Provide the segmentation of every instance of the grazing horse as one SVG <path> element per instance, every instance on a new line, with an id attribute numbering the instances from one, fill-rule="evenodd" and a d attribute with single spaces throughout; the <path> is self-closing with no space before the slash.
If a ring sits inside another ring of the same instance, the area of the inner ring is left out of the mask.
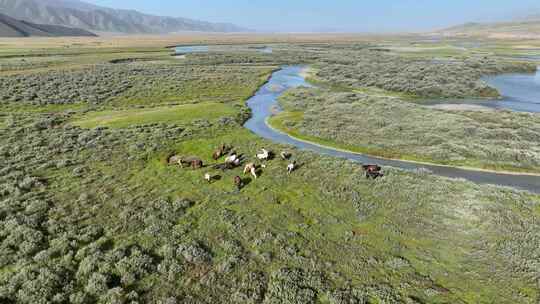
<path id="1" fill-rule="evenodd" d="M 181 156 L 177 155 L 171 155 L 167 160 L 168 165 L 181 165 Z"/>
<path id="2" fill-rule="evenodd" d="M 217 160 L 228 153 L 231 149 L 231 147 L 225 144 L 221 144 L 215 152 L 214 150 L 213 156 L 212 156 L 214 160 Z"/>
<path id="3" fill-rule="evenodd" d="M 262 153 L 257 154 L 256 157 L 260 160 L 268 160 L 270 156 L 270 152 L 267 150 L 263 148 L 262 151 Z"/>
<path id="4" fill-rule="evenodd" d="M 238 176 L 235 176 L 234 179 L 234 185 L 236 186 L 237 190 L 241 190 L 244 185 L 242 178 Z"/>
<path id="5" fill-rule="evenodd" d="M 238 156 L 235 154 L 231 154 L 233 155 L 229 155 L 225 160 L 225 163 L 231 164 L 235 163 L 238 159 Z"/>
<path id="6" fill-rule="evenodd" d="M 212 158 L 215 160 L 217 160 L 223 156 L 222 152 L 221 150 L 217 150 L 213 152 Z"/>
<path id="7" fill-rule="evenodd" d="M 239 166 L 240 165 L 242 161 L 242 157 L 241 156 L 236 154 L 237 153 L 233 153 L 225 159 L 225 167 L 228 169 L 232 169 Z"/>
<path id="8" fill-rule="evenodd" d="M 257 170 L 257 166 L 253 163 L 248 163 L 244 168 L 244 172 L 243 170 L 244 175 L 249 172 L 256 180 L 258 178 L 256 170 Z"/>
<path id="9" fill-rule="evenodd" d="M 203 167 L 203 161 L 199 158 L 198 157 L 190 156 L 191 157 L 187 157 L 180 159 L 180 163 L 184 168 L 186 167 L 190 167 L 193 169 L 199 169 Z"/>
<path id="10" fill-rule="evenodd" d="M 288 152 L 284 151 L 280 153 L 280 158 L 281 156 L 282 160 L 287 160 L 291 158 L 292 154 Z"/>
<path id="11" fill-rule="evenodd" d="M 380 166 L 376 165 L 363 165 L 362 168 L 364 169 L 366 178 L 370 178 L 375 179 L 378 177 L 382 177 L 385 175 L 381 172 L 382 168 Z"/>
<path id="12" fill-rule="evenodd" d="M 204 178 L 209 184 L 212 180 L 212 177 L 209 173 L 205 173 Z"/>
<path id="13" fill-rule="evenodd" d="M 297 166 L 296 161 L 294 161 L 288 165 L 287 168 L 287 174 L 291 174 L 296 168 Z"/>

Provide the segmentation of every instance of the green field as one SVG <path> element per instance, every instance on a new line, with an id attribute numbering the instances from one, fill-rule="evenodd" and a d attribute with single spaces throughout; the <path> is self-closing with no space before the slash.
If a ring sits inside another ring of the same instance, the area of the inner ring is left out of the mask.
<path id="1" fill-rule="evenodd" d="M 163 107 L 155 107 L 148 109 L 132 109 L 120 111 L 111 110 L 107 111 L 92 112 L 73 121 L 73 124 L 85 128 L 105 127 L 122 128 L 137 125 L 156 123 L 173 124 L 188 124 L 195 120 L 203 119 L 208 120 L 216 120 L 222 117 L 234 117 L 238 111 L 231 106 L 219 103 L 198 103 L 200 104 Z"/>
<path id="2" fill-rule="evenodd" d="M 303 303 L 332 304 L 355 303 L 535 303 L 539 302 L 537 258 L 540 253 L 540 196 L 523 191 L 439 177 L 423 170 L 409 171 L 384 167 L 385 177 L 374 180 L 366 179 L 359 163 L 298 150 L 261 139 L 241 126 L 250 114 L 244 102 L 264 83 L 272 71 L 284 64 L 301 63 L 319 66 L 331 57 L 358 51 L 363 43 L 279 44 L 271 55 L 237 51 L 192 55 L 180 62 L 164 56 L 162 48 L 136 48 L 125 46 L 96 52 L 91 62 L 77 63 L 88 55 L 86 48 L 74 48 L 57 59 L 64 63 L 47 65 L 35 61 L 16 68 L 20 58 L 4 59 L 11 68 L 0 76 L 0 85 L 11 93 L 1 92 L 0 139 L 0 303 Z M 332 146 L 335 140 L 307 134 L 294 125 L 306 120 L 317 121 L 320 113 L 332 114 L 315 103 L 323 100 L 330 110 L 346 94 L 372 94 L 373 111 L 383 115 L 380 106 L 397 100 L 401 93 L 392 92 L 389 102 L 384 87 L 338 91 L 340 78 L 332 89 L 322 95 L 312 92 L 302 98 L 291 98 L 285 108 L 309 105 L 312 111 L 303 109 L 272 119 L 273 125 Z M 242 174 L 242 167 L 223 171 L 212 167 L 224 161 L 212 159 L 212 153 L 224 142 L 253 162 L 262 147 L 276 152 L 289 151 L 300 166 L 291 176 L 286 173 L 289 162 L 277 158 L 266 162 L 257 179 Z M 205 166 L 197 170 L 166 164 L 171 154 L 201 157 Z M 152 60 L 112 64 L 107 61 L 125 56 L 124 52 L 131 57 L 147 57 Z M 364 149 L 354 143 L 340 142 L 337 146 L 346 149 Z M 31 53 L 59 53 L 58 48 L 27 50 Z M 245 186 L 238 191 L 233 182 L 235 176 L 242 176 Z M 504 123 L 520 124 L 519 120 L 509 114 Z M 215 177 L 210 184 L 204 178 L 206 172 Z M 532 127 L 518 125 L 522 133 Z M 295 89 L 287 95 L 297 97 Z M 404 40 L 391 42 L 399 46 Z M 470 117 L 482 114 L 461 114 Z"/>

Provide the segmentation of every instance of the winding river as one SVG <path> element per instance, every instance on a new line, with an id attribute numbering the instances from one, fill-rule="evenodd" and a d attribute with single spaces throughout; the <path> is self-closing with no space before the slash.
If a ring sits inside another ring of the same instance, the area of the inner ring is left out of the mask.
<path id="1" fill-rule="evenodd" d="M 321 154 L 343 158 L 363 163 L 376 163 L 385 166 L 391 166 L 407 170 L 411 170 L 423 168 L 429 170 L 434 174 L 446 177 L 466 179 L 479 184 L 492 184 L 512 187 L 533 192 L 540 193 L 540 177 L 530 175 L 508 174 L 480 171 L 437 165 L 425 164 L 396 160 L 388 160 L 357 153 L 349 152 L 322 146 L 293 138 L 270 127 L 267 123 L 267 119 L 279 111 L 278 98 L 288 89 L 301 86 L 312 86 L 307 83 L 302 75 L 303 66 L 288 66 L 274 72 L 268 82 L 251 98 L 246 102 L 252 111 L 252 117 L 245 123 L 245 127 L 261 137 L 278 143 L 291 145 L 300 149 L 309 150 Z"/>

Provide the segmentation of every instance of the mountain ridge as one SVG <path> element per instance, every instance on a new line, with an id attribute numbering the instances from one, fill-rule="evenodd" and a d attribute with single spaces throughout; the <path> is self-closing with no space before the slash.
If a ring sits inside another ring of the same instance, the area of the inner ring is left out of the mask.
<path id="1" fill-rule="evenodd" d="M 95 34 L 85 30 L 75 28 L 53 25 L 39 24 L 13 18 L 9 16 L 0 13 L 0 37 L 31 37 L 29 36 L 48 37 L 73 36 L 96 36 Z"/>
<path id="2" fill-rule="evenodd" d="M 0 12 L 14 18 L 44 24 L 74 27 L 96 32 L 104 32 L 134 34 L 163 34 L 187 31 L 216 32 L 244 32 L 248 30 L 229 23 L 214 23 L 186 18 L 176 17 L 157 16 L 132 10 L 117 9 L 99 6 L 81 1 L 75 0 L 0 0 Z"/>
<path id="3" fill-rule="evenodd" d="M 470 22 L 450 27 L 437 31 L 437 33 L 452 36 L 482 36 L 496 38 L 533 38 L 535 39 L 540 38 L 540 15 L 531 15 L 530 17 L 517 19 L 506 21 L 484 23 L 476 22 Z"/>

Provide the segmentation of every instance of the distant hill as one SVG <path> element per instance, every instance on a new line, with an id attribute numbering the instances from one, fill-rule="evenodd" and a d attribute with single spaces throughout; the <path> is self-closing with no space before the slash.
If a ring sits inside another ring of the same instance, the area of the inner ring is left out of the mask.
<path id="1" fill-rule="evenodd" d="M 12 18 L 4 14 L 0 14 L 0 37 L 25 37 L 36 36 L 45 37 L 68 36 L 96 36 L 95 34 L 85 30 L 55 25 L 51 25 L 37 24 Z"/>
<path id="2" fill-rule="evenodd" d="M 0 12 L 15 18 L 45 24 L 80 28 L 96 32 L 107 32 L 137 34 L 159 34 L 186 31 L 221 32 L 240 32 L 246 30 L 233 24 L 223 23 L 213 23 L 183 18 L 155 16 L 132 10 L 124 10 L 102 7 L 76 0 L 0 0 Z"/>
<path id="3" fill-rule="evenodd" d="M 540 15 L 530 15 L 530 16 L 513 21 L 492 23 L 468 23 L 444 29 L 438 32 L 446 35 L 459 36 L 484 36 L 496 38 L 498 37 L 521 38 L 529 38 L 536 39 L 540 38 Z"/>

